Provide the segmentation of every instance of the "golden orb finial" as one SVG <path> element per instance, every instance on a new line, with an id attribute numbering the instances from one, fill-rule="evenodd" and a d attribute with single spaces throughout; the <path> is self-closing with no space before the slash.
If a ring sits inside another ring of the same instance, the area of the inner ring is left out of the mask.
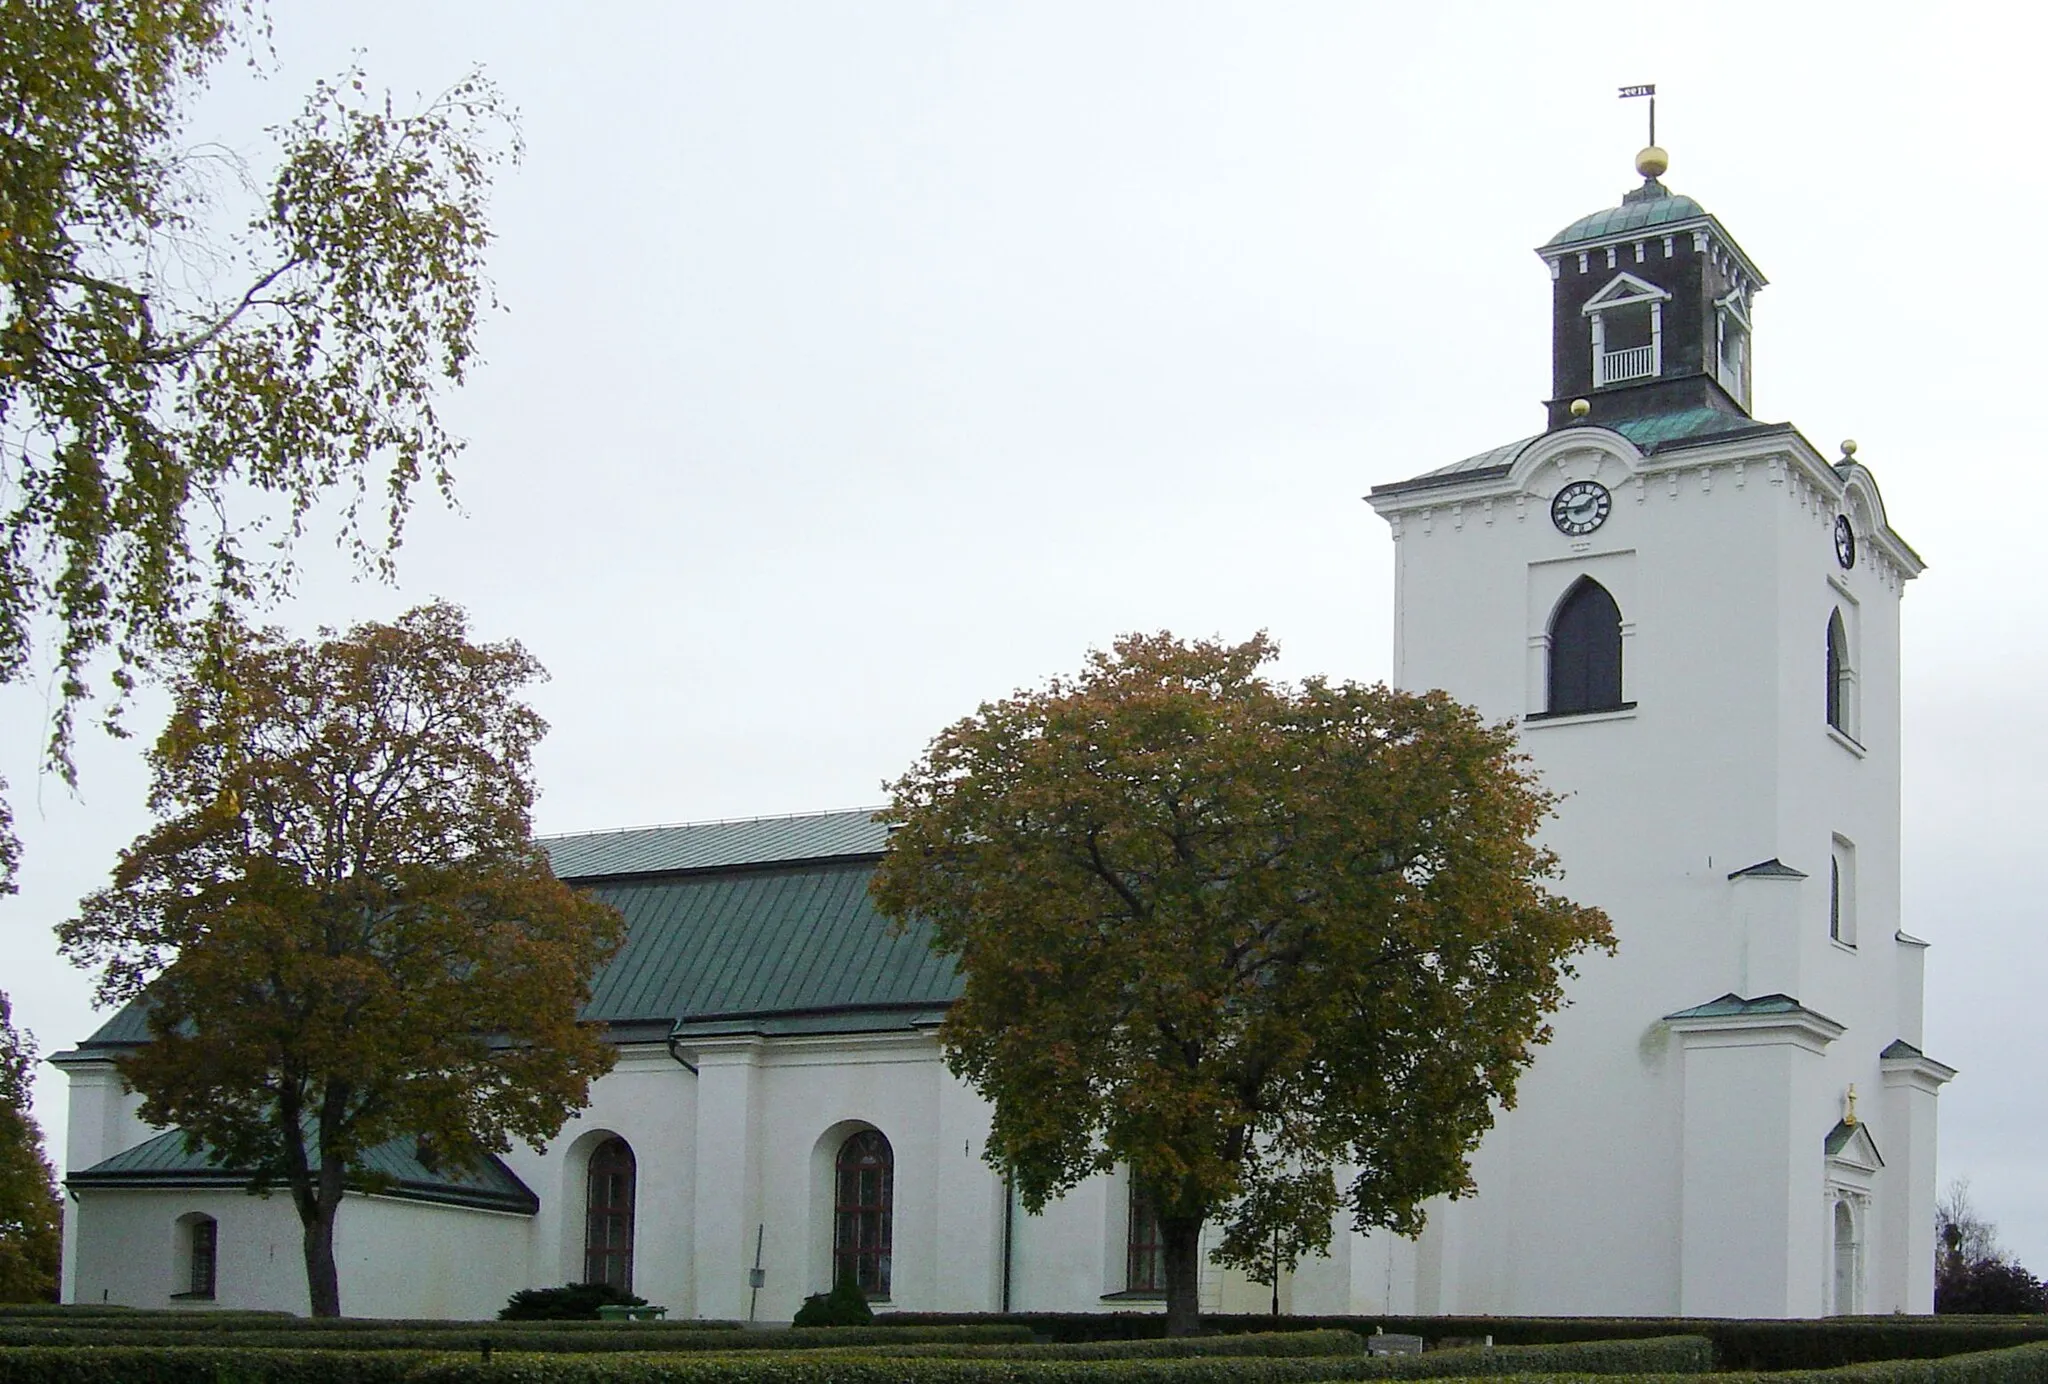
<path id="1" fill-rule="evenodd" d="M 1581 397 L 1572 401 L 1569 406 L 1569 413 L 1575 419 L 1584 419 L 1590 412 L 1590 403 Z"/>
<path id="2" fill-rule="evenodd" d="M 1858 444 L 1852 439 L 1846 439 L 1841 442 L 1840 447 L 1845 460 L 1852 459 L 1858 450 Z"/>
<path id="3" fill-rule="evenodd" d="M 1669 157 L 1667 152 L 1662 148 L 1653 144 L 1641 150 L 1636 156 L 1635 165 L 1637 172 L 1646 179 L 1654 179 L 1660 177 L 1669 168 Z"/>

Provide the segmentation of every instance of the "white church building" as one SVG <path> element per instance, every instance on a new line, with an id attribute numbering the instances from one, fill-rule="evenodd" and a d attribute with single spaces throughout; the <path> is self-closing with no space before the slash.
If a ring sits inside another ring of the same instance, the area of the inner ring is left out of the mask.
<path id="1" fill-rule="evenodd" d="M 1762 274 L 1711 214 L 1662 185 L 1662 151 L 1640 155 L 1641 186 L 1540 247 L 1553 284 L 1554 392 L 1543 433 L 1371 491 L 1396 545 L 1395 682 L 1446 690 L 1496 720 L 1512 718 L 1548 787 L 1567 795 L 1545 838 L 1565 862 L 1567 894 L 1612 916 L 1619 954 L 1585 960 L 1547 1046 L 1474 1159 L 1478 1196 L 1434 1205 L 1417 1240 L 1338 1229 L 1329 1256 L 1306 1261 L 1278 1287 L 1281 1309 L 1298 1313 L 1810 1315 L 1931 1310 L 1936 1092 L 1955 1073 L 1920 1051 L 1923 944 L 1899 926 L 1899 601 L 1922 562 L 1889 525 L 1874 478 L 1847 443 L 1833 462 L 1791 427 L 1750 417 L 1750 329 Z M 460 1175 L 431 1171 L 397 1143 L 375 1154 L 390 1190 L 346 1199 L 335 1234 L 344 1309 L 360 1316 L 488 1317 L 520 1288 L 609 1279 L 684 1317 L 784 1320 L 843 1269 L 897 1311 L 1106 1311 L 1162 1301 L 1157 1230 L 1122 1176 L 1102 1176 L 1031 1217 L 980 1157 L 989 1108 L 945 1069 L 936 1032 L 959 979 L 915 931 L 894 937 L 866 894 L 886 833 L 858 812 L 564 837 L 548 842 L 556 871 L 623 910 L 630 939 L 599 979 L 587 1017 L 606 1026 L 620 1061 L 554 1143 Z M 147 1034 L 127 1010 L 55 1062 L 70 1078 L 66 1301 L 307 1310 L 298 1220 L 287 1195 L 249 1196 L 247 1180 L 140 1122 L 113 1059 Z M 1212 1268 L 1201 1286 L 1205 1311 L 1267 1311 L 1270 1290 Z"/>

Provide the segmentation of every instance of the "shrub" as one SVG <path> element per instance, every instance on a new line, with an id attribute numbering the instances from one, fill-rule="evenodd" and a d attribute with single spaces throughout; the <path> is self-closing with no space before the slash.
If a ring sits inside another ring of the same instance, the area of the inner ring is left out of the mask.
<path id="1" fill-rule="evenodd" d="M 516 1321 L 549 1320 L 600 1320 L 598 1308 L 605 1305 L 643 1306 L 647 1300 L 606 1283 L 574 1283 L 556 1288 L 519 1290 L 512 1295 L 507 1304 L 498 1314 L 499 1320 Z"/>
<path id="2" fill-rule="evenodd" d="M 2019 1263 L 1990 1257 L 1967 1263 L 1958 1257 L 1943 1263 L 1937 1275 L 1935 1302 L 1936 1314 L 2037 1314 L 2048 1310 L 2048 1289 Z"/>
<path id="3" fill-rule="evenodd" d="M 35 1347 L 0 1350 L 0 1384 L 206 1384 L 403 1384 L 429 1356 L 412 1352 L 346 1354 L 332 1351 L 267 1351 L 209 1347 Z"/>
<path id="4" fill-rule="evenodd" d="M 1029 1341 L 1023 1328 L 999 1326 L 895 1330 L 868 1328 L 796 1329 L 786 1331 L 676 1330 L 657 1323 L 441 1322 L 438 1329 L 400 1326 L 383 1330 L 275 1330 L 257 1326 L 230 1333 L 180 1330 L 170 1323 L 150 1329 L 85 1331 L 0 1325 L 0 1347 L 51 1346 L 207 1347 L 294 1352 L 426 1350 L 478 1351 L 487 1342 L 494 1351 L 530 1353 L 720 1353 L 833 1349 L 882 1343 L 900 1347 L 922 1343 L 995 1344 Z"/>
<path id="5" fill-rule="evenodd" d="M 1066 1360 L 1148 1359 L 1187 1356 L 1295 1356 L 1334 1357 L 1363 1355 L 1366 1342 L 1355 1333 L 1343 1330 L 1320 1330 L 1061 1343 L 976 1344 L 972 1343 L 890 1343 L 856 1348 L 862 1353 L 907 1358 Z"/>
<path id="6" fill-rule="evenodd" d="M 794 1317 L 793 1327 L 835 1327 L 872 1325 L 874 1315 L 855 1279 L 850 1275 L 842 1275 L 828 1294 L 814 1294 L 807 1298 Z"/>

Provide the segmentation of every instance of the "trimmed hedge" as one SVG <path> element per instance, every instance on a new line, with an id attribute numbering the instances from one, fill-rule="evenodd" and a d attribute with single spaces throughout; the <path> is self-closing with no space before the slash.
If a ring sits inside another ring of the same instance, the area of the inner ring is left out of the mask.
<path id="1" fill-rule="evenodd" d="M 329 1351 L 272 1351 L 214 1347 L 32 1347 L 0 1349 L 0 1384 L 404 1384 L 431 1357 L 421 1352 L 347 1354 Z"/>
<path id="2" fill-rule="evenodd" d="M 732 1320 L 679 1318 L 638 1321 L 562 1320 L 502 1321 L 482 1319 L 313 1318 L 281 1313 L 195 1308 L 143 1309 L 94 1307 L 89 1309 L 61 1309 L 38 1313 L 0 1314 L 0 1331 L 12 1327 L 69 1328 L 81 1331 L 158 1331 L 219 1334 L 251 1331 L 317 1333 L 384 1332 L 473 1332 L 481 1327 L 526 1332 L 740 1332 L 746 1324 Z M 1017 1329 L 995 1322 L 975 1324 L 977 1330 L 997 1326 L 1011 1332 Z"/>
<path id="3" fill-rule="evenodd" d="M 1633 1378 L 1653 1374 L 1697 1376 L 1713 1369 L 1713 1347 L 1704 1336 L 1684 1335 L 1653 1338 L 1512 1346 L 1472 1347 L 1428 1352 L 1422 1355 L 1367 1357 L 1355 1373 L 1348 1365 L 1343 1373 L 1323 1376 L 1328 1379 L 1486 1377 L 1571 1375 Z"/>
<path id="4" fill-rule="evenodd" d="M 597 1360 L 529 1357 L 480 1362 L 443 1360 L 423 1367 L 414 1378 L 424 1384 L 1318 1384 L 1322 1381 L 1542 1375 L 1563 1369 L 1602 1379 L 1670 1371 L 1693 1380 L 1710 1366 L 1710 1345 L 1701 1337 L 1495 1349 L 1469 1348 L 1412 1356 L 1366 1357 L 1355 1347 L 1346 1355 L 1304 1357 L 1230 1353 L 1122 1359 L 906 1356 L 852 1351 L 762 1357 L 685 1360 L 670 1356 L 628 1355 Z M 1216 1345 L 1230 1338 L 1194 1338 L 1196 1343 Z"/>
<path id="5" fill-rule="evenodd" d="M 751 1358 L 733 1356 L 690 1359 L 675 1356 L 549 1357 L 504 1358 L 491 1363 L 440 1361 L 423 1366 L 413 1377 L 417 1384 L 1309 1384 L 1313 1381 L 1359 1377 L 1336 1372 L 1338 1367 L 1366 1363 L 1358 1356 L 1334 1359 L 1246 1356 L 1100 1360 L 1051 1360 L 920 1358 L 840 1352 L 809 1352 Z"/>
<path id="6" fill-rule="evenodd" d="M 923 1343 L 958 1346 L 1028 1342 L 1029 1331 L 1016 1325 L 909 1329 L 821 1328 L 756 1331 L 648 1331 L 641 1323 L 613 1323 L 610 1330 L 563 1331 L 546 1329 L 563 1323 L 510 1323 L 475 1321 L 444 1324 L 459 1330 L 355 1330 L 326 1333 L 253 1327 L 235 1330 L 225 1340 L 222 1332 L 102 1327 L 84 1331 L 58 1327 L 0 1325 L 0 1347 L 55 1346 L 209 1347 L 260 1350 L 328 1351 L 475 1350 L 487 1341 L 495 1351 L 546 1353 L 803 1351 L 865 1345 L 907 1346 Z M 602 1323 L 574 1323 L 596 1328 Z"/>
<path id="7" fill-rule="evenodd" d="M 1204 1315 L 1203 1330 L 1220 1333 L 1344 1329 L 1370 1336 L 1375 1330 L 1421 1336 L 1428 1340 L 1492 1338 L 1497 1345 L 1555 1344 L 1603 1339 L 1638 1339 L 1685 1334 L 1706 1336 L 1714 1342 L 1716 1365 L 1721 1370 L 1775 1371 L 1830 1368 L 1854 1363 L 1896 1359 L 1929 1359 L 2048 1340 L 2048 1316 L 1990 1317 L 1868 1317 L 1805 1321 L 1664 1318 L 1378 1316 L 1372 1317 L 1326 1316 Z M 877 1317 L 877 1324 L 919 1327 L 977 1320 L 1024 1324 L 1040 1337 L 1057 1341 L 1139 1340 L 1164 1337 L 1162 1313 L 1031 1313 L 999 1315 L 894 1313 Z"/>
<path id="8" fill-rule="evenodd" d="M 1008 1359 L 1043 1360 L 1100 1360 L 1194 1356 L 1339 1356 L 1364 1354 L 1366 1342 L 1353 1332 L 1325 1331 L 1255 1333 L 1121 1341 L 1019 1344 L 882 1344 L 856 1348 L 856 1354 L 884 1354 L 897 1358 Z"/>

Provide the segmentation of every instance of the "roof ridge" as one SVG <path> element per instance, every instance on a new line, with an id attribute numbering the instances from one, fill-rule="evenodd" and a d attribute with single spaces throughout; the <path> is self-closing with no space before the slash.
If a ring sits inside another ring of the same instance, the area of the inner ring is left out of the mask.
<path id="1" fill-rule="evenodd" d="M 539 843 L 619 836 L 651 831 L 670 831 L 690 828 L 805 821 L 860 814 L 871 816 L 885 809 L 886 803 L 797 813 L 784 813 L 653 823 L 624 827 L 537 835 L 533 839 Z"/>

